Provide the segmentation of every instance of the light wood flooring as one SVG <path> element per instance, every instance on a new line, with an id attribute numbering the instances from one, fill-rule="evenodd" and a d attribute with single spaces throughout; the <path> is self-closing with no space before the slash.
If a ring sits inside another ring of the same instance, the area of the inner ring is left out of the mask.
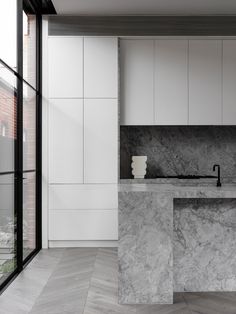
<path id="1" fill-rule="evenodd" d="M 117 301 L 117 250 L 110 248 L 69 248 L 67 249 L 58 249 L 42 250 L 26 268 L 6 290 L 0 297 L 0 314 L 24 314 L 28 313 L 39 314 L 139 314 L 236 314 L 236 293 L 193 293 L 175 294 L 175 303 L 172 305 L 120 305 Z"/>

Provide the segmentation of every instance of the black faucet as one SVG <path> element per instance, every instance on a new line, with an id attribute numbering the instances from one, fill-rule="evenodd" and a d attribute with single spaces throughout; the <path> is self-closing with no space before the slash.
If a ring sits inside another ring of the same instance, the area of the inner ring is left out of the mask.
<path id="1" fill-rule="evenodd" d="M 218 168 L 218 174 L 217 183 L 217 187 L 221 187 L 220 172 L 220 165 L 216 164 L 213 166 L 213 171 L 217 170 L 215 169 Z"/>

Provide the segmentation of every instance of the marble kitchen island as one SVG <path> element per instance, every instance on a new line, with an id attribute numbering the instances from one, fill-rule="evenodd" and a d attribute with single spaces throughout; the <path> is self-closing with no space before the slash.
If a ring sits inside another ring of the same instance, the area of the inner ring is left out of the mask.
<path id="1" fill-rule="evenodd" d="M 173 304 L 173 293 L 184 291 L 236 291 L 236 184 L 224 183 L 220 189 L 215 186 L 215 180 L 206 181 L 202 180 L 191 181 L 173 180 L 150 180 L 121 180 L 119 187 L 119 244 L 118 248 L 119 262 L 119 302 L 123 304 Z"/>

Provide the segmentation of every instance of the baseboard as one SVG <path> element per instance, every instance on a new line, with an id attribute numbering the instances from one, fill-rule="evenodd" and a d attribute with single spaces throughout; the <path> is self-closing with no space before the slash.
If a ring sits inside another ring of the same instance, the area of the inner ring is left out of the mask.
<path id="1" fill-rule="evenodd" d="M 118 241 L 49 241 L 49 248 L 56 248 L 73 247 L 117 247 L 118 245 Z"/>

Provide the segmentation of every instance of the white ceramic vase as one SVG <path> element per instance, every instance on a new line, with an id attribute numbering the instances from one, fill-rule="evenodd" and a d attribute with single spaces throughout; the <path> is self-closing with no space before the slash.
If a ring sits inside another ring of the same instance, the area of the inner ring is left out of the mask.
<path id="1" fill-rule="evenodd" d="M 135 179 L 138 178 L 144 178 L 146 174 L 147 162 L 147 156 L 132 156 L 132 161 L 131 165 L 132 169 L 132 173 Z"/>

